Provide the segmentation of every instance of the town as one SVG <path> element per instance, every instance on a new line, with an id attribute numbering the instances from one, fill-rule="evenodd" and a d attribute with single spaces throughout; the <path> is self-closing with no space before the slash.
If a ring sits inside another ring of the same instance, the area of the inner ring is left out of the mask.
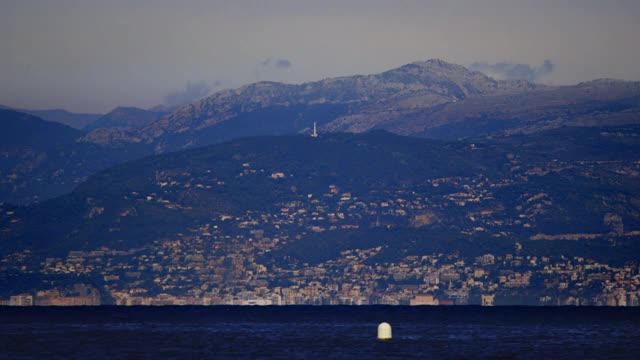
<path id="1" fill-rule="evenodd" d="M 390 261 L 380 256 L 388 250 L 386 245 L 342 249 L 333 257 L 307 260 L 280 254 L 278 250 L 308 238 L 330 238 L 341 232 L 374 229 L 422 228 L 453 221 L 465 226 L 458 231 L 469 239 L 486 235 L 499 239 L 513 239 L 520 229 L 535 230 L 537 218 L 554 205 L 553 197 L 543 192 L 522 194 L 512 216 L 496 198 L 495 192 L 527 177 L 572 166 L 580 167 L 582 171 L 594 171 L 593 167 L 621 166 L 605 162 L 572 164 L 553 162 L 545 169 L 521 169 L 516 156 L 511 161 L 515 178 L 493 183 L 485 175 L 432 179 L 417 187 L 374 190 L 361 194 L 333 183 L 320 193 L 294 193 L 294 199 L 274 204 L 276 211 L 248 210 L 242 215 L 220 212 L 208 222 L 156 240 L 138 248 L 116 250 L 104 246 L 97 249 L 71 251 L 64 257 L 37 258 L 29 249 L 0 258 L 0 271 L 42 275 L 44 279 L 40 286 L 0 301 L 1 305 L 297 305 L 362 305 L 375 304 L 398 305 L 583 305 L 640 306 L 640 275 L 638 263 L 609 264 L 586 257 L 558 253 L 541 256 L 531 252 L 526 244 L 563 240 L 580 241 L 602 237 L 612 240 L 638 237 L 640 232 L 626 230 L 620 216 L 609 214 L 602 221 L 611 228 L 607 234 L 587 233 L 548 234 L 537 233 L 514 243 L 509 251 L 467 256 L 456 251 L 399 255 Z M 177 189 L 191 188 L 207 190 L 224 187 L 229 179 L 221 179 L 209 171 L 202 174 L 179 172 L 156 174 L 156 193 L 131 192 L 127 197 L 137 203 L 148 203 L 177 211 L 185 207 L 176 197 Z M 261 177 L 277 183 L 296 176 L 285 172 L 253 167 L 251 163 L 243 163 L 238 178 Z M 635 163 L 622 166 L 628 172 L 639 172 L 640 164 Z M 96 204 L 87 216 L 98 216 L 105 210 Z M 136 215 L 133 208 L 120 213 L 121 218 Z M 65 278 L 65 286 L 58 285 L 57 277 Z"/>

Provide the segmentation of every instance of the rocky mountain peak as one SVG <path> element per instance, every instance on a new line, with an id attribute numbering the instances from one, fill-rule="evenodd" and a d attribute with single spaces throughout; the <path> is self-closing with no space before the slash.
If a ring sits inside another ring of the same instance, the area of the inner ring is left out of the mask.
<path id="1" fill-rule="evenodd" d="M 636 109 L 640 83 L 599 80 L 572 86 L 548 86 L 535 84 L 522 80 L 503 81 L 440 59 L 432 59 L 410 63 L 378 74 L 336 77 L 300 84 L 289 84 L 265 81 L 220 91 L 197 101 L 182 106 L 169 114 L 140 127 L 125 131 L 107 130 L 86 139 L 97 143 L 127 142 L 148 144 L 156 153 L 215 143 L 246 136 L 309 132 L 315 121 L 322 132 L 342 131 L 359 132 L 380 128 L 403 134 L 418 134 L 433 136 L 440 134 L 470 136 L 462 128 L 482 128 L 489 132 L 527 128 L 531 131 L 556 127 L 567 122 L 568 113 L 576 123 L 601 123 L 615 119 L 615 123 L 626 123 L 635 121 L 630 109 Z M 446 127 L 456 122 L 470 122 L 454 131 Z M 576 114 L 596 114 L 598 118 L 583 115 L 578 119 Z M 571 111 L 581 103 L 581 112 Z M 603 109 L 609 113 L 602 115 Z"/>

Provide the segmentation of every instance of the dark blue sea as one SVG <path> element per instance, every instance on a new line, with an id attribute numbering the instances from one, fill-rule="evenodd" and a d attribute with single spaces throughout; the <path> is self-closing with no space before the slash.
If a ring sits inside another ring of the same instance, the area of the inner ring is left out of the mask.
<path id="1" fill-rule="evenodd" d="M 393 307 L 289 306 L 285 307 L 166 307 L 0 308 L 0 357 L 8 359 L 239 359 L 432 359 L 502 358 L 507 359 L 640 359 L 640 309 L 623 308 L 569 307 Z M 384 320 L 392 325 L 393 340 L 385 342 L 376 341 L 376 326 Z"/>

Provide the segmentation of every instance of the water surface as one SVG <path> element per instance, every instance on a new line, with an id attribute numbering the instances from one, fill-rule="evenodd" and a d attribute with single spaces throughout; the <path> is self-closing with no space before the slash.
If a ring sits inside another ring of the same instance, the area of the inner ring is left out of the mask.
<path id="1" fill-rule="evenodd" d="M 36 358 L 120 359 L 201 358 L 223 359 L 244 358 L 284 359 L 317 358 L 327 359 L 492 358 L 535 359 L 544 358 L 607 358 L 634 359 L 640 354 L 640 308 L 560 307 L 398 307 L 376 306 L 359 307 L 333 306 L 318 307 L 306 306 L 281 307 L 170 307 L 0 308 L 0 356 L 7 359 Z M 392 324 L 394 339 L 388 342 L 376 341 L 376 327 L 382 320 Z"/>

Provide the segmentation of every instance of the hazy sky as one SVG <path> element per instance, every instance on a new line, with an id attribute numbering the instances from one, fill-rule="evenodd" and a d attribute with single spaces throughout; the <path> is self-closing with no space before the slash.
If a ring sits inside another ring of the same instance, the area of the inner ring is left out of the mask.
<path id="1" fill-rule="evenodd" d="M 527 64 L 539 68 L 547 58 L 554 64 L 553 70 L 540 80 L 558 84 L 571 83 L 603 77 L 640 80 L 640 49 L 637 39 L 640 33 L 640 1 L 634 0 L 454 0 L 440 1 L 312 0 L 229 1 L 181 0 L 0 0 L 0 104 L 31 108 L 64 108 L 75 111 L 105 112 L 118 105 L 146 107 L 190 96 L 180 92 L 187 88 L 198 95 L 217 88 L 234 87 L 259 80 L 300 82 L 335 76 L 380 72 L 412 61 L 438 58 L 465 65 L 477 62 Z"/>

